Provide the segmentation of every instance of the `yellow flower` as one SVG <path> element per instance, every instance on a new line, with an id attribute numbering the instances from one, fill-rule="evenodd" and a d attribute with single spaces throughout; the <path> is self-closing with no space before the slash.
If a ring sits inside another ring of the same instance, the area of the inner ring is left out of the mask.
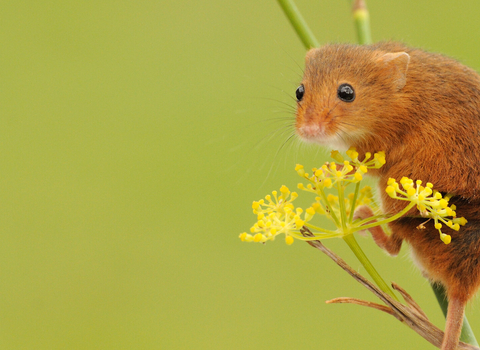
<path id="1" fill-rule="evenodd" d="M 385 154 L 383 151 L 374 154 L 373 160 L 371 157 L 371 153 L 367 152 L 364 159 L 360 162 L 358 159 L 359 154 L 354 147 L 351 147 L 346 153 L 352 160 L 353 165 L 358 167 L 362 166 L 373 169 L 377 169 L 381 167 L 386 163 Z"/>
<path id="2" fill-rule="evenodd" d="M 290 192 L 286 186 L 282 186 L 280 189 L 280 196 L 277 191 L 272 191 L 273 199 L 271 195 L 267 195 L 265 198 L 258 201 L 254 201 L 252 205 L 253 213 L 259 215 L 268 215 L 269 213 L 276 212 L 284 213 L 286 209 L 293 209 L 294 207 L 292 203 L 299 195 L 295 192 Z"/>
<path id="3" fill-rule="evenodd" d="M 297 239 L 307 240 L 337 237 L 344 237 L 358 231 L 364 230 L 377 225 L 383 225 L 399 218 L 416 205 L 422 216 L 433 219 L 435 227 L 439 232 L 441 240 L 446 244 L 450 243 L 451 236 L 442 232 L 443 225 L 458 231 L 461 226 L 466 224 L 466 218 L 456 218 L 455 205 L 449 205 L 449 195 L 443 196 L 438 192 L 433 190 L 433 186 L 430 182 L 423 186 L 421 181 L 414 181 L 406 177 L 402 178 L 398 184 L 393 178 L 388 181 L 386 191 L 392 198 L 407 201 L 411 203 L 400 212 L 388 217 L 380 213 L 380 209 L 373 199 L 371 187 L 366 186 L 360 190 L 359 183 L 370 169 L 377 169 L 385 164 L 385 155 L 383 151 L 373 154 L 366 152 L 363 160 L 359 160 L 359 154 L 354 148 L 350 148 L 346 153 L 350 160 L 346 160 L 338 151 L 332 151 L 331 156 L 336 162 L 327 162 L 319 168 L 313 168 L 311 175 L 305 172 L 303 165 L 297 165 L 295 169 L 299 176 L 307 180 L 307 184 L 299 183 L 297 188 L 315 194 L 315 200 L 307 210 L 296 208 L 292 203 L 299 195 L 295 192 L 291 192 L 286 186 L 282 186 L 279 192 L 274 191 L 263 199 L 253 202 L 252 207 L 254 213 L 257 217 L 257 222 L 250 228 L 250 233 L 244 232 L 239 236 L 242 241 L 264 243 L 269 240 L 273 240 L 280 234 L 284 234 L 286 243 L 290 245 Z M 333 231 L 314 226 L 310 222 L 316 214 L 324 215 L 334 223 L 337 228 Z M 355 209 L 361 205 L 368 205 L 376 215 L 374 223 L 371 218 L 353 220 Z M 314 238 L 307 238 L 302 235 L 300 230 L 304 227 L 308 227 L 313 234 Z M 352 184 L 356 184 L 354 193 L 346 194 L 345 189 Z M 327 192 L 336 190 L 336 194 Z"/>
<path id="4" fill-rule="evenodd" d="M 253 213 L 257 215 L 257 222 L 251 228 L 249 233 L 244 232 L 238 236 L 242 241 L 251 242 L 257 242 L 264 243 L 269 240 L 274 240 L 277 235 L 282 234 L 286 234 L 286 244 L 293 244 L 293 238 L 289 235 L 301 232 L 299 231 L 305 223 L 311 220 L 317 211 L 312 206 L 305 211 L 300 208 L 295 208 L 292 203 L 298 196 L 296 192 L 292 192 L 285 186 L 282 185 L 279 196 L 277 191 L 272 192 L 273 198 L 269 194 L 263 200 L 252 202 Z"/>
<path id="5" fill-rule="evenodd" d="M 306 179 L 310 182 L 306 187 L 302 184 L 297 185 L 300 189 L 319 194 L 326 188 L 331 188 L 337 184 L 345 187 L 349 183 L 358 183 L 363 179 L 363 175 L 367 173 L 369 169 L 376 169 L 381 167 L 385 162 L 385 156 L 384 152 L 375 153 L 373 159 L 370 153 L 366 153 L 364 158 L 361 162 L 358 158 L 358 153 L 355 148 L 351 148 L 346 152 L 352 161 L 345 160 L 341 154 L 337 151 L 332 151 L 331 157 L 338 162 L 326 163 L 319 169 L 313 167 L 311 176 L 305 172 L 304 167 L 298 164 L 295 169 L 300 176 Z"/>
<path id="6" fill-rule="evenodd" d="M 286 186 L 282 186 L 279 194 L 276 190 L 261 200 L 253 202 L 252 207 L 253 211 L 257 216 L 257 222 L 250 228 L 250 233 L 244 232 L 239 236 L 242 241 L 264 243 L 269 240 L 274 240 L 277 235 L 284 234 L 286 243 L 292 245 L 294 238 L 305 239 L 300 233 L 300 229 L 305 225 L 320 232 L 314 233 L 316 239 L 336 237 L 342 237 L 355 231 L 345 232 L 345 219 L 352 221 L 353 211 L 359 205 L 373 203 L 371 190 L 368 186 L 361 190 L 357 186 L 355 194 L 345 195 L 344 190 L 350 184 L 360 182 L 368 169 L 380 167 L 386 161 L 383 152 L 378 153 L 372 158 L 371 154 L 367 153 L 361 162 L 358 158 L 358 154 L 353 147 L 347 151 L 347 155 L 352 160 L 347 160 L 337 151 L 332 151 L 331 156 L 337 162 L 328 162 L 319 168 L 313 168 L 311 176 L 305 172 L 303 165 L 297 165 L 295 169 L 299 176 L 309 181 L 306 185 L 299 183 L 298 188 L 316 195 L 314 203 L 304 211 L 300 208 L 295 208 L 292 202 L 299 196 L 294 192 L 290 192 Z M 335 223 L 337 227 L 336 231 L 325 230 L 308 224 L 315 214 L 325 215 Z M 324 193 L 326 189 L 335 188 L 338 192 L 338 196 Z"/>
<path id="7" fill-rule="evenodd" d="M 455 205 L 448 206 L 450 197 L 447 194 L 444 198 L 441 193 L 433 190 L 433 184 L 429 183 L 422 187 L 422 180 L 414 181 L 404 176 L 400 181 L 401 186 L 397 183 L 395 179 L 390 178 L 387 183 L 386 193 L 392 198 L 411 202 L 416 204 L 417 208 L 422 216 L 433 219 L 435 228 L 439 231 L 440 239 L 446 244 L 451 243 L 451 236 L 442 232 L 442 223 L 454 230 L 458 231 L 461 225 L 465 225 L 467 221 L 464 217 L 456 218 Z"/>

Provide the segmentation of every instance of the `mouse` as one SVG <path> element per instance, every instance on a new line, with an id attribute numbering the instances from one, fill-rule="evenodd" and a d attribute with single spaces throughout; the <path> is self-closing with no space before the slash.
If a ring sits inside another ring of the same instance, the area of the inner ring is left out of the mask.
<path id="1" fill-rule="evenodd" d="M 405 207 L 405 202 L 392 199 L 385 191 L 389 178 L 399 180 L 403 177 L 432 183 L 437 191 L 452 196 L 449 203 L 456 206 L 457 217 L 465 217 L 468 222 L 458 232 L 445 227 L 441 230 L 452 237 L 449 245 L 441 241 L 432 221 L 427 222 L 415 208 L 389 225 L 391 233 L 387 234 L 381 229 L 370 230 L 374 240 L 380 247 L 393 256 L 398 254 L 404 241 L 409 245 L 413 259 L 425 277 L 433 283 L 439 283 L 445 288 L 449 304 L 441 350 L 457 349 L 466 305 L 480 287 L 480 77 L 477 72 L 456 60 L 444 55 L 410 47 L 400 42 L 387 41 L 370 45 L 330 44 L 309 50 L 306 55 L 303 79 L 295 92 L 297 101 L 294 129 L 301 140 L 342 150 L 355 147 L 360 159 L 367 153 L 385 152 L 387 160 L 385 166 L 368 172 L 378 179 L 382 209 L 387 215 L 397 213 Z M 374 214 L 364 210 L 357 215 L 366 218 Z"/>

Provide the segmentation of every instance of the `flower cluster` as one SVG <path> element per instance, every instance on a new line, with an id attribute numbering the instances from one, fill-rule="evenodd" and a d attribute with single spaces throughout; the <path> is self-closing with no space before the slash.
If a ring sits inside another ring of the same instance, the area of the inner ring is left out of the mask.
<path id="1" fill-rule="evenodd" d="M 385 165 L 385 156 L 384 152 L 375 153 L 372 158 L 371 153 L 366 153 L 362 161 L 358 159 L 359 155 L 353 147 L 346 152 L 350 160 L 346 160 L 338 151 L 333 151 L 331 155 L 336 162 L 328 162 L 319 168 L 313 168 L 311 175 L 306 173 L 302 165 L 297 165 L 295 169 L 299 176 L 306 180 L 307 184 L 299 183 L 297 188 L 315 195 L 315 200 L 307 210 L 296 207 L 292 203 L 299 195 L 295 192 L 291 192 L 286 186 L 282 186 L 279 193 L 274 191 L 263 199 L 252 203 L 253 213 L 257 216 L 257 221 L 251 228 L 249 233 L 245 232 L 239 235 L 242 241 L 264 243 L 269 240 L 273 240 L 280 234 L 284 234 L 286 243 L 291 245 L 295 239 L 306 240 L 312 240 L 336 237 L 344 237 L 358 231 L 364 230 L 377 225 L 382 225 L 400 218 L 416 205 L 422 216 L 433 220 L 435 228 L 439 230 L 441 240 L 446 244 L 450 243 L 451 236 L 441 231 L 442 223 L 452 229 L 457 230 L 468 221 L 464 218 L 456 218 L 455 205 L 448 205 L 449 198 L 432 189 L 434 185 L 427 183 L 425 187 L 420 180 L 415 182 L 405 177 L 400 180 L 400 185 L 393 179 L 389 180 L 386 192 L 393 198 L 410 202 L 402 211 L 391 216 L 381 214 L 362 220 L 354 220 L 354 210 L 361 205 L 367 205 L 371 207 L 373 212 L 378 212 L 378 207 L 373 199 L 371 188 L 367 186 L 360 188 L 360 183 L 369 169 L 377 169 Z M 312 225 L 311 221 L 315 214 L 324 215 L 335 224 L 337 230 L 329 230 Z M 311 238 L 304 237 L 300 232 L 305 226 L 314 234 Z M 355 183 L 354 193 L 345 194 L 346 188 Z M 326 191 L 337 190 L 336 196 Z"/>
<path id="2" fill-rule="evenodd" d="M 315 213 L 314 207 L 308 208 L 305 212 L 300 208 L 295 208 L 292 203 L 298 196 L 297 192 L 292 192 L 285 186 L 282 185 L 279 196 L 277 191 L 272 192 L 273 198 L 269 195 L 259 201 L 254 201 L 252 205 L 253 213 L 257 215 L 257 221 L 250 229 L 251 235 L 245 232 L 240 235 L 241 241 L 254 242 L 265 242 L 269 240 L 274 240 L 277 235 L 281 234 L 285 234 L 285 239 L 287 244 L 292 244 L 294 240 L 292 234 L 299 231 L 302 226 L 312 218 Z"/>
<path id="3" fill-rule="evenodd" d="M 315 239 L 319 239 L 344 236 L 352 232 L 345 230 L 342 222 L 346 221 L 346 215 L 352 222 L 352 215 L 355 207 L 364 204 L 370 205 L 373 201 L 371 188 L 367 185 L 362 189 L 357 187 L 355 192 L 345 196 L 344 189 L 351 184 L 358 184 L 369 169 L 381 167 L 385 162 L 385 156 L 383 152 L 377 153 L 372 157 L 368 152 L 362 162 L 358 158 L 358 153 L 352 148 L 346 152 L 350 160 L 345 160 L 338 151 L 332 151 L 332 158 L 338 162 L 325 163 L 320 169 L 313 168 L 311 176 L 305 172 L 303 165 L 297 165 L 295 169 L 300 176 L 309 182 L 306 186 L 302 183 L 298 184 L 299 189 L 316 194 L 315 200 L 307 210 L 296 207 L 291 203 L 299 196 L 296 192 L 291 192 L 286 186 L 282 186 L 279 192 L 274 191 L 263 199 L 252 202 L 253 213 L 257 216 L 257 222 L 250 228 L 250 233 L 244 232 L 239 236 L 242 241 L 264 243 L 269 240 L 274 240 L 277 235 L 284 234 L 286 243 L 291 245 L 295 239 L 309 240 L 301 234 L 300 230 L 304 225 L 315 230 Z M 337 231 L 326 230 L 309 224 L 315 214 L 325 215 L 337 224 Z M 324 191 L 333 187 L 337 188 L 338 196 Z"/>
<path id="4" fill-rule="evenodd" d="M 434 185 L 427 183 L 424 187 L 421 180 L 414 181 L 404 176 L 400 181 L 401 186 L 397 183 L 395 179 L 390 178 L 387 184 L 386 193 L 392 198 L 411 202 L 416 204 L 417 208 L 422 216 L 434 220 L 434 227 L 439 231 L 441 240 L 446 244 L 451 243 L 451 236 L 442 232 L 443 223 L 448 227 L 454 230 L 458 231 L 461 226 L 466 225 L 467 221 L 464 217 L 456 218 L 456 208 L 453 204 L 449 206 L 449 196 L 443 197 L 441 193 L 432 189 Z"/>
<path id="5" fill-rule="evenodd" d="M 338 151 L 332 151 L 331 157 L 340 163 L 326 163 L 319 169 L 313 168 L 311 177 L 305 171 L 303 165 L 297 165 L 295 169 L 300 176 L 306 178 L 310 183 L 305 187 L 302 183 L 298 186 L 300 189 L 309 191 L 317 194 L 325 188 L 331 188 L 336 184 L 346 185 L 349 183 L 358 183 L 363 179 L 363 175 L 368 172 L 368 169 L 379 169 L 385 162 L 385 156 L 384 152 L 375 153 L 373 158 L 371 158 L 371 153 L 366 153 L 363 161 L 359 161 L 358 157 L 359 155 L 355 148 L 351 148 L 346 153 L 352 160 L 345 160 Z"/>

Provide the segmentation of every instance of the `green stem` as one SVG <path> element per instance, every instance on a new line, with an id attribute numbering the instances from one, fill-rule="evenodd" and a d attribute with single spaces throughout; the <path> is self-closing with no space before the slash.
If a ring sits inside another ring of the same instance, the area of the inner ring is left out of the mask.
<path id="1" fill-rule="evenodd" d="M 353 7 L 353 16 L 357 34 L 359 44 L 371 44 L 372 42 L 370 27 L 369 17 L 369 13 L 364 0 L 355 0 Z"/>
<path id="2" fill-rule="evenodd" d="M 350 234 L 343 237 L 344 240 L 353 252 L 369 274 L 380 289 L 391 296 L 393 298 L 398 301 L 398 299 L 386 282 L 382 278 L 376 270 L 363 251 L 356 240 L 353 234 Z"/>
<path id="3" fill-rule="evenodd" d="M 373 220 L 377 220 L 382 219 L 382 221 L 387 219 L 389 218 L 385 216 L 387 215 L 382 214 L 378 214 L 380 215 L 375 215 L 362 220 L 358 219 L 355 221 L 355 225 L 358 226 L 360 226 L 364 224 Z"/>
<path id="4" fill-rule="evenodd" d="M 293 0 L 277 0 L 293 27 L 299 37 L 307 50 L 316 47 L 320 47 L 319 43 L 305 21 L 295 4 Z"/>
<path id="5" fill-rule="evenodd" d="M 355 228 L 353 228 L 352 232 L 369 229 L 369 228 L 382 225 L 393 221 L 398 219 L 405 214 L 412 208 L 416 205 L 414 202 L 410 202 L 403 210 L 396 214 L 384 220 L 378 221 L 375 222 L 370 224 L 359 226 Z M 367 221 L 371 221 L 371 218 L 370 220 Z"/>
<path id="6" fill-rule="evenodd" d="M 346 212 L 344 196 L 344 188 L 341 183 L 341 181 L 337 182 L 337 190 L 339 197 L 339 204 L 341 219 L 341 223 L 343 232 L 347 232 L 346 219 Z"/>
<path id="7" fill-rule="evenodd" d="M 289 234 L 293 236 L 294 236 L 294 238 L 299 240 L 306 241 L 319 240 L 323 239 L 334 238 L 338 237 L 338 232 L 323 234 L 320 236 L 315 233 L 313 237 L 305 237 L 302 235 L 296 232 L 292 232 L 292 230 Z M 309 227 L 308 227 L 309 229 L 311 228 Z"/>
<path id="8" fill-rule="evenodd" d="M 360 186 L 360 182 L 357 182 L 355 188 L 354 195 L 352 201 L 350 205 L 350 213 L 348 221 L 348 225 L 349 223 L 350 225 L 353 220 L 353 216 L 356 205 L 355 205 L 357 200 Z"/>
<path id="9" fill-rule="evenodd" d="M 464 342 L 478 347 L 479 345 L 471 328 L 469 324 L 468 320 L 466 316 L 464 316 L 463 325 L 460 337 L 460 340 Z M 445 290 L 442 285 L 436 284 L 431 284 L 431 286 L 439 304 L 445 317 L 447 316 L 448 302 L 446 296 Z"/>
<path id="10" fill-rule="evenodd" d="M 329 203 L 326 195 L 323 189 L 320 189 L 320 194 L 327 210 L 329 211 L 329 214 L 334 221 L 337 228 L 338 228 L 341 226 L 340 222 L 337 217 L 333 209 L 328 203 Z"/>
<path id="11" fill-rule="evenodd" d="M 321 227 L 316 226 L 309 223 L 305 223 L 303 224 L 311 230 L 313 230 L 321 232 L 323 234 L 332 234 L 336 236 L 340 235 L 339 234 L 338 231 L 333 231 L 321 228 Z"/>

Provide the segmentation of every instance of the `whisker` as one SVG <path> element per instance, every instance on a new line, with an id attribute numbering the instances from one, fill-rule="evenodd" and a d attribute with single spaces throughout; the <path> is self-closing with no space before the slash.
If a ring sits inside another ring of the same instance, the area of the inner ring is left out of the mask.
<path id="1" fill-rule="evenodd" d="M 288 105 L 286 106 L 280 106 L 276 107 L 279 108 L 276 110 L 281 110 L 289 112 L 291 115 L 295 115 L 296 113 L 296 108 L 292 106 L 288 106 Z"/>
<path id="2" fill-rule="evenodd" d="M 237 120 L 235 128 L 229 127 L 232 131 L 232 136 L 222 135 L 223 139 L 227 139 L 233 147 L 226 151 L 235 150 L 237 156 L 231 157 L 233 165 L 229 167 L 229 172 L 242 166 L 242 172 L 236 172 L 237 182 L 243 182 L 254 173 L 263 172 L 265 179 L 261 186 L 265 185 L 269 178 L 281 167 L 284 159 L 286 163 L 291 161 L 292 144 L 296 146 L 295 151 L 298 149 L 298 145 L 303 144 L 296 136 L 295 127 L 295 117 L 297 109 L 301 108 L 298 104 L 295 95 L 295 88 L 290 89 L 288 85 L 298 86 L 299 82 L 293 80 L 303 80 L 303 67 L 288 54 L 296 66 L 287 66 L 289 70 L 284 70 L 285 74 L 280 73 L 280 78 L 290 83 L 277 86 L 260 81 L 261 85 L 266 86 L 265 91 L 281 91 L 281 95 L 275 92 L 272 97 L 252 96 L 244 96 L 248 99 L 253 100 L 273 101 L 273 103 L 263 103 L 263 107 L 270 105 L 275 105 L 268 112 L 267 118 L 251 122 L 241 123 L 242 118 Z M 258 81 L 258 77 L 248 77 L 254 81 Z M 264 135 L 257 139 L 259 132 Z M 302 153 L 294 152 L 296 156 Z"/>
<path id="3" fill-rule="evenodd" d="M 268 123 L 266 122 L 272 123 L 277 122 L 294 121 L 294 118 L 288 113 L 287 112 L 288 116 L 277 116 L 264 119 L 258 122 L 264 123 Z M 285 113 L 286 111 L 279 110 L 277 111 L 273 111 L 270 113 L 274 113 L 276 114 L 281 113 Z"/>
<path id="4" fill-rule="evenodd" d="M 270 141 L 278 134 L 282 133 L 282 136 L 285 132 L 286 131 L 291 130 L 291 126 L 290 125 L 286 125 L 282 127 L 275 130 L 269 134 L 269 138 L 268 141 Z M 280 147 L 280 148 L 281 149 L 283 146 Z"/>
<path id="5" fill-rule="evenodd" d="M 290 136 L 287 137 L 287 138 L 280 146 L 277 150 L 274 156 L 269 170 L 267 174 L 266 175 L 265 179 L 262 183 L 261 186 L 265 185 L 265 184 L 272 173 L 275 164 L 277 164 L 277 169 L 278 167 L 278 162 L 276 162 L 277 158 L 282 150 L 292 139 L 295 135 L 296 135 L 294 131 L 293 131 Z"/>
<path id="6" fill-rule="evenodd" d="M 260 145 L 264 143 L 264 142 L 268 142 L 272 140 L 280 131 L 291 128 L 290 127 L 290 125 L 285 125 L 278 128 L 269 132 L 264 139 L 257 141 L 257 142 L 253 147 L 253 149 L 258 149 Z"/>
<path id="7" fill-rule="evenodd" d="M 304 68 L 300 66 L 300 65 L 290 53 L 284 49 L 283 48 L 284 53 L 290 58 L 299 69 L 301 73 L 295 72 L 292 68 L 288 66 L 287 69 L 288 67 L 291 71 L 299 76 L 299 78 L 302 78 L 304 74 Z"/>
<path id="8" fill-rule="evenodd" d="M 282 104 L 289 108 L 293 111 L 297 110 L 296 109 L 296 106 L 294 106 L 288 103 L 277 99 L 264 97 L 257 97 L 255 98 L 264 100 L 273 101 Z M 290 98 L 296 103 L 297 101 L 296 99 L 289 95 L 286 95 Z"/>
<path id="9" fill-rule="evenodd" d="M 282 90 L 282 92 L 286 94 L 289 98 L 290 99 L 295 102 L 296 105 L 298 101 L 297 101 L 296 97 L 292 96 L 291 94 L 286 92 L 287 91 Z"/>

